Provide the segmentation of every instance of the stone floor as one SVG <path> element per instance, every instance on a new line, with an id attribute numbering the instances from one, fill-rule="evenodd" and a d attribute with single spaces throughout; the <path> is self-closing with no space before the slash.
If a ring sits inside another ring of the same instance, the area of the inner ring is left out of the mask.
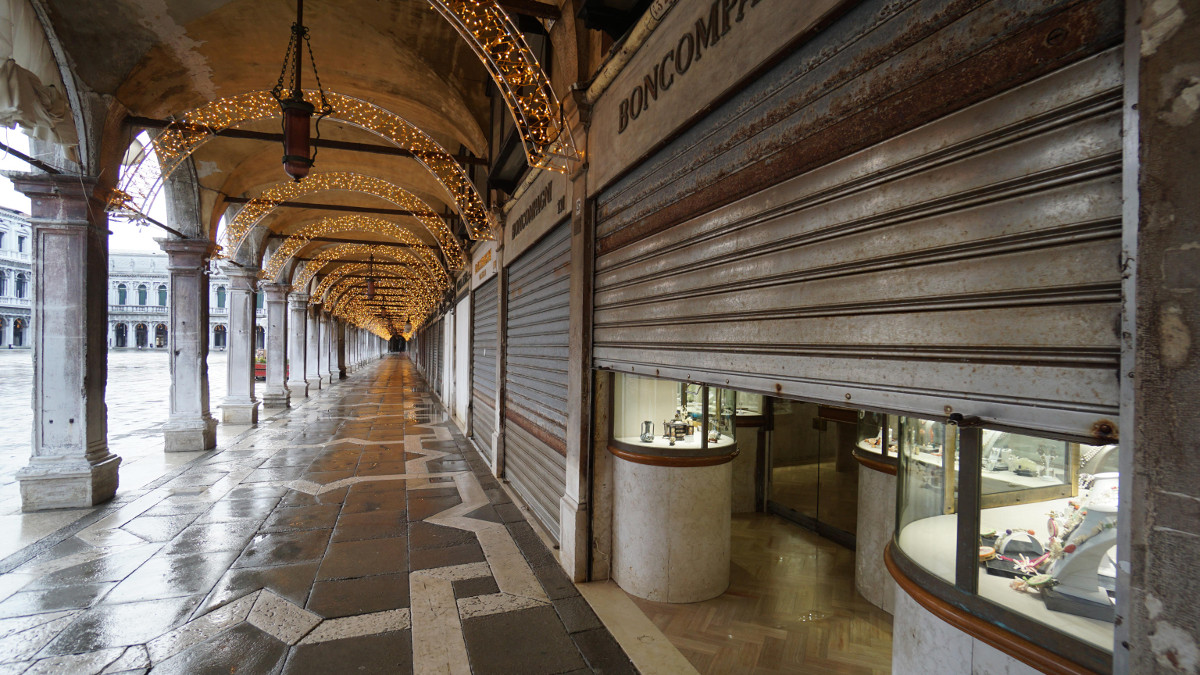
<path id="1" fill-rule="evenodd" d="M 435 672 L 514 673 L 633 672 L 629 661 L 502 488 L 427 393 L 408 360 L 389 356 L 270 420 L 146 484 L 120 490 L 117 499 L 0 560 L 0 675 L 43 673 L 236 673 Z"/>

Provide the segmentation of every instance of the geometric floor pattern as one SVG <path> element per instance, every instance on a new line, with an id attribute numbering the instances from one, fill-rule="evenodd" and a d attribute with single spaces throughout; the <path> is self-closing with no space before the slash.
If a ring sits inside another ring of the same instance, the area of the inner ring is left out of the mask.
<path id="1" fill-rule="evenodd" d="M 741 673 L 767 675 L 790 673 L 891 673 L 892 616 L 868 603 L 854 588 L 855 552 L 779 517 L 766 514 L 738 514 L 732 518 L 731 584 L 723 595 L 700 603 L 670 604 L 631 598 L 700 673 Z"/>
<path id="2" fill-rule="evenodd" d="M 95 512 L 57 534 L 0 561 L 0 675 L 47 673 L 521 673 L 633 672 L 633 667 L 507 494 L 426 391 L 423 382 L 405 357 L 385 357 L 217 450 Z"/>

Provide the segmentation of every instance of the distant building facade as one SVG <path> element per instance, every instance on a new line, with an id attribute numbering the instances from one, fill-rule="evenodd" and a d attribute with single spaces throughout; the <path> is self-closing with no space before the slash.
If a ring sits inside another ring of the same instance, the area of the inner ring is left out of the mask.
<path id="1" fill-rule="evenodd" d="M 32 341 L 31 319 L 32 289 L 32 236 L 28 216 L 12 209 L 0 207 L 0 348 L 29 348 Z"/>

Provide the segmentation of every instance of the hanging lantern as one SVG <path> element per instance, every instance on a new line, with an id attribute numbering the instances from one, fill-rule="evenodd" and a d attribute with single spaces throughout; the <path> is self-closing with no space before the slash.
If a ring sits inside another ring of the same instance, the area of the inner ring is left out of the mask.
<path id="1" fill-rule="evenodd" d="M 320 120 L 332 112 L 332 107 L 328 102 L 320 82 L 310 44 L 308 30 L 303 24 L 303 0 L 297 0 L 297 14 L 281 72 L 277 83 L 271 92 L 281 107 L 283 119 L 283 163 L 286 173 L 297 182 L 307 176 L 315 160 L 315 152 L 310 141 L 310 122 L 313 115 L 317 113 L 316 138 L 320 137 L 319 129 Z M 305 100 L 302 82 L 302 44 L 307 46 L 321 105 L 320 109 Z"/>
<path id="2" fill-rule="evenodd" d="M 402 332 L 407 334 L 412 332 L 413 328 L 412 322 L 406 319 Z"/>

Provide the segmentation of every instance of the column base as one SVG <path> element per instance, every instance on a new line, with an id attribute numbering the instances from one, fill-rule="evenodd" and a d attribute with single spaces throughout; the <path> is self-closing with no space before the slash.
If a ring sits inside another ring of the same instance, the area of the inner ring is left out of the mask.
<path id="1" fill-rule="evenodd" d="M 290 393 L 285 386 L 278 391 L 270 392 L 264 392 L 261 397 L 262 406 L 265 408 L 277 409 L 278 408 L 288 408 L 290 401 Z"/>
<path id="2" fill-rule="evenodd" d="M 313 377 L 306 380 L 308 387 L 309 391 L 319 391 L 322 387 L 322 379 L 319 377 Z"/>
<path id="3" fill-rule="evenodd" d="M 308 396 L 308 382 L 304 380 L 300 380 L 296 381 L 291 381 L 286 384 L 291 398 L 303 398 Z"/>
<path id="4" fill-rule="evenodd" d="M 216 420 L 209 415 L 203 418 L 181 419 L 168 420 L 163 427 L 165 452 L 187 452 L 206 451 L 216 447 Z"/>
<path id="5" fill-rule="evenodd" d="M 322 385 L 329 385 L 333 382 L 328 374 L 324 374 L 320 376 L 320 381 Z"/>
<path id="6" fill-rule="evenodd" d="M 341 379 L 346 379 L 347 377 L 347 370 L 345 369 L 341 369 L 338 374 L 338 378 Z"/>
<path id="7" fill-rule="evenodd" d="M 110 453 L 96 462 L 83 459 L 64 461 L 34 459 L 17 473 L 22 501 L 22 512 L 72 508 L 88 508 L 109 500 L 114 496 L 119 483 L 118 468 L 122 459 Z"/>
<path id="8" fill-rule="evenodd" d="M 237 402 L 229 402 L 222 404 L 222 423 L 232 425 L 252 425 L 257 424 L 260 403 L 258 400 L 250 402 L 241 401 Z"/>

